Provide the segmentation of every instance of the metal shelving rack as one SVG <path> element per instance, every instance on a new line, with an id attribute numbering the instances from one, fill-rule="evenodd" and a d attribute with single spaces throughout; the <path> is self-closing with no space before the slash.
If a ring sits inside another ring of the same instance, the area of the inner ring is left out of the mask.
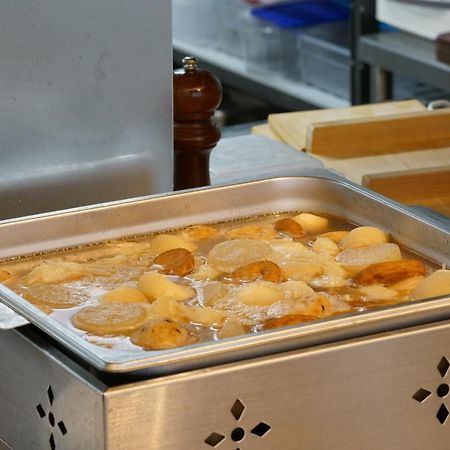
<path id="1" fill-rule="evenodd" d="M 259 73 L 247 70 L 243 61 L 218 50 L 174 40 L 174 61 L 179 64 L 184 55 L 193 54 L 200 58 L 203 67 L 215 72 L 223 83 L 288 110 L 341 107 L 385 100 L 392 98 L 392 74 L 405 75 L 433 86 L 450 92 L 450 66 L 437 60 L 435 54 L 435 44 L 428 40 L 401 32 L 380 32 L 376 18 L 376 0 L 351 0 L 351 59 L 350 102 L 297 80 L 290 79 L 278 74 Z"/>

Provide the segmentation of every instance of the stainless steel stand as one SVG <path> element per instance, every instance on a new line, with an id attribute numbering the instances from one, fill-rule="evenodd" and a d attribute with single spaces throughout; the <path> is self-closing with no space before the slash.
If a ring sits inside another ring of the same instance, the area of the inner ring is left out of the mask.
<path id="1" fill-rule="evenodd" d="M 154 449 L 287 450 L 425 450 L 448 450 L 450 434 L 450 395 L 450 320 L 422 326 L 219 366 L 152 379 L 108 385 L 38 335 L 31 327 L 1 332 L 0 438 L 14 450 L 82 449 L 149 450 Z"/>

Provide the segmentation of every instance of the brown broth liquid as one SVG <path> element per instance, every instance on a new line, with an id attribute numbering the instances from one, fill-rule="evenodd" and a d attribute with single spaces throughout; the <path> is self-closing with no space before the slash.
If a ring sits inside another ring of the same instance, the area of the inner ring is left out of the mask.
<path id="1" fill-rule="evenodd" d="M 154 255 L 144 252 L 134 257 L 132 251 L 128 252 L 127 243 L 147 244 L 156 236 L 154 234 L 76 248 L 2 262 L 0 268 L 11 273 L 12 277 L 3 283 L 8 287 L 22 296 L 89 342 L 104 347 L 120 350 L 138 351 L 143 349 L 133 344 L 128 336 L 103 336 L 85 332 L 74 327 L 71 320 L 74 314 L 86 307 L 100 304 L 102 296 L 109 291 L 121 287 L 137 287 L 140 276 L 150 271 L 157 271 L 158 267 L 152 266 Z M 55 284 L 28 284 L 22 279 L 44 261 L 49 262 L 59 261 L 92 264 L 96 267 L 95 274 Z M 294 216 L 298 213 L 285 213 L 244 219 L 212 225 L 221 233 L 209 239 L 193 241 L 198 246 L 194 254 L 197 260 L 205 259 L 212 248 L 227 239 L 223 236 L 227 231 L 249 225 L 272 227 L 275 221 L 284 218 Z M 367 299 L 347 283 L 345 286 L 334 288 L 318 288 L 314 290 L 336 296 L 348 309 L 336 308 L 331 315 L 360 311 L 370 308 L 381 307 L 410 300 L 400 296 L 396 299 L 379 301 Z M 266 307 L 236 307 L 234 314 L 241 312 L 245 317 L 244 323 L 248 332 L 254 332 L 262 329 L 265 321 L 286 314 L 283 305 L 276 304 Z M 212 283 L 219 283 L 236 288 L 236 283 L 231 280 L 229 274 L 221 274 L 215 281 L 201 280 L 194 281 L 188 277 L 168 276 L 173 281 L 193 287 L 198 294 L 184 303 L 187 305 L 205 306 L 205 288 Z M 190 322 L 186 327 L 202 341 L 218 339 L 217 334 L 218 326 L 206 326 Z M 349 231 L 356 226 L 337 219 L 328 217 L 328 226 L 320 231 L 319 235 L 332 231 Z M 428 266 L 428 273 L 433 268 L 431 263 L 402 248 L 402 258 L 421 259 Z M 305 237 L 295 240 L 310 248 L 318 234 L 306 234 Z M 163 234 L 179 235 L 181 230 L 174 230 Z M 288 238 L 280 234 L 277 238 L 281 240 Z"/>

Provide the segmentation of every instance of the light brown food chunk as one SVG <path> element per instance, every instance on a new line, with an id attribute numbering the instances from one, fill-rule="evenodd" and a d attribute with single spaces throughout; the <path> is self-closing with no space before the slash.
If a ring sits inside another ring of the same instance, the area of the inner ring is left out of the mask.
<path id="1" fill-rule="evenodd" d="M 156 317 L 151 319 L 131 336 L 131 340 L 134 344 L 147 349 L 158 350 L 174 348 L 189 345 L 196 341 L 195 337 L 182 325 L 171 320 Z"/>
<path id="2" fill-rule="evenodd" d="M 433 297 L 450 294 L 450 270 L 446 269 L 442 269 L 436 271 L 426 278 L 420 281 L 415 288 L 412 293 L 412 298 L 417 300 L 420 299 Z"/>
<path id="3" fill-rule="evenodd" d="M 227 232 L 225 235 L 228 239 L 258 239 L 267 240 L 274 239 L 278 237 L 278 233 L 272 228 L 267 226 L 255 225 L 247 225 L 232 230 Z"/>
<path id="4" fill-rule="evenodd" d="M 101 301 L 105 303 L 149 303 L 148 299 L 139 289 L 130 287 L 121 287 L 107 292 L 102 298 Z"/>
<path id="5" fill-rule="evenodd" d="M 234 271 L 231 276 L 234 281 L 241 282 L 247 282 L 256 280 L 260 277 L 265 280 L 277 283 L 281 280 L 281 270 L 279 266 L 273 262 L 267 260 L 250 263 Z"/>
<path id="6" fill-rule="evenodd" d="M 132 333 L 146 322 L 148 317 L 146 310 L 143 306 L 136 304 L 115 304 L 114 303 L 84 308 L 77 313 L 72 318 L 72 323 L 76 328 L 99 335 L 128 335 Z"/>
<path id="7" fill-rule="evenodd" d="M 173 275 L 184 276 L 192 272 L 194 269 L 195 264 L 193 255 L 189 250 L 182 248 L 176 248 L 162 253 L 155 258 L 154 263 L 162 266 L 161 273 L 168 275 Z"/>
<path id="8" fill-rule="evenodd" d="M 360 285 L 366 285 L 379 284 L 388 286 L 404 279 L 409 278 L 414 276 L 425 275 L 426 269 L 423 263 L 417 260 L 403 259 L 405 260 L 389 261 L 372 264 L 356 274 L 352 281 Z"/>
<path id="9" fill-rule="evenodd" d="M 193 240 L 203 240 L 215 237 L 219 234 L 219 231 L 215 228 L 211 226 L 205 225 L 193 225 L 183 230 L 183 235 L 187 238 Z"/>
<path id="10" fill-rule="evenodd" d="M 295 239 L 298 239 L 302 237 L 306 234 L 300 224 L 294 220 L 290 218 L 285 218 L 279 220 L 275 222 L 274 227 L 277 231 L 290 236 Z"/>
<path id="11" fill-rule="evenodd" d="M 339 244 L 345 236 L 347 236 L 349 232 L 347 231 L 331 231 L 333 232 L 328 232 L 320 235 L 319 237 L 326 238 L 327 238 L 333 241 L 334 243 Z"/>
<path id="12" fill-rule="evenodd" d="M 316 317 L 299 314 L 288 314 L 290 315 L 283 316 L 275 319 L 271 319 L 265 322 L 264 329 L 270 329 L 287 326 L 293 325 L 309 321 L 315 320 Z"/>
<path id="13" fill-rule="evenodd" d="M 9 279 L 11 276 L 11 274 L 5 270 L 1 269 L 0 270 L 0 283 L 5 281 Z"/>

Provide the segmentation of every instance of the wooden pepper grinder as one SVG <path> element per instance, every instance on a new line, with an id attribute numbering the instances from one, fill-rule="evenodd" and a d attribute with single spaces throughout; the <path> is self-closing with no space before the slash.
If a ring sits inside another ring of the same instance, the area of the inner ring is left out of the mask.
<path id="1" fill-rule="evenodd" d="M 190 56 L 183 58 L 183 68 L 174 71 L 173 80 L 174 108 L 174 189 L 177 190 L 210 185 L 209 166 L 209 153 L 219 140 L 221 135 L 218 127 L 213 123 L 211 119 L 220 103 L 222 96 L 222 91 L 220 82 L 211 72 L 197 68 L 198 62 L 196 58 Z"/>

